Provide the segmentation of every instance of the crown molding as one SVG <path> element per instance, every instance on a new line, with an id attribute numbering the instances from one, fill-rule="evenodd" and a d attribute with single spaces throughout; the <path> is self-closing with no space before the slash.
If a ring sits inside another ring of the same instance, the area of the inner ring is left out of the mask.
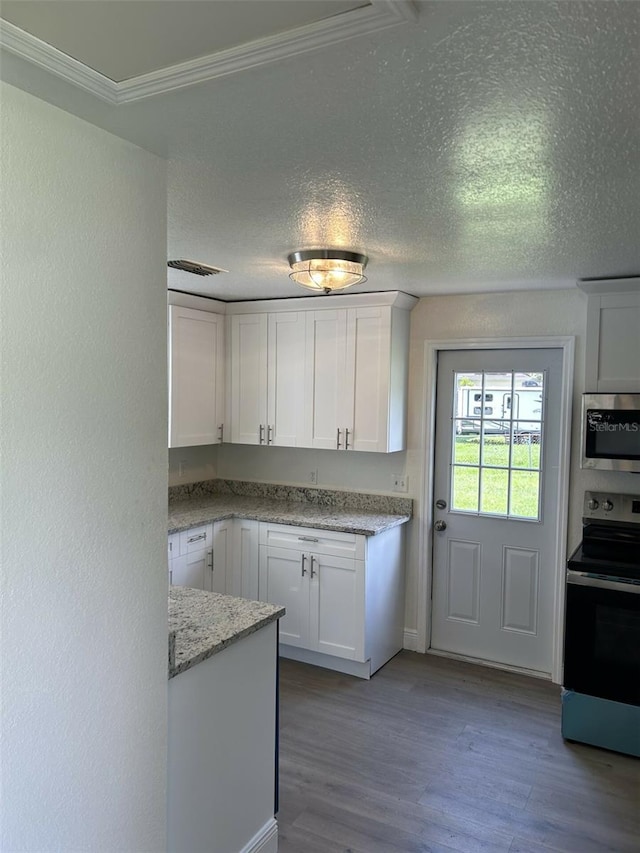
<path id="1" fill-rule="evenodd" d="M 90 93 L 112 105 L 118 104 L 118 84 L 81 62 L 5 20 L 0 20 L 0 47 Z"/>
<path id="2" fill-rule="evenodd" d="M 89 92 L 113 105 L 127 103 L 256 67 L 331 45 L 359 36 L 373 33 L 417 19 L 417 10 L 412 0 L 372 0 L 370 5 L 276 35 L 258 39 L 242 45 L 122 81 L 116 82 L 5 20 L 0 22 L 0 47 Z"/>
<path id="3" fill-rule="evenodd" d="M 414 0 L 370 0 L 374 3 L 381 5 L 386 5 L 389 12 L 402 21 L 413 22 L 417 22 L 419 15 L 417 6 Z"/>

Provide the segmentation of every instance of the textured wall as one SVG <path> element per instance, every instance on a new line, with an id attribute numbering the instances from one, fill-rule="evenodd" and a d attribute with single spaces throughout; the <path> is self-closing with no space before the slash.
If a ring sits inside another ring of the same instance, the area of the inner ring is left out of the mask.
<path id="1" fill-rule="evenodd" d="M 4 851 L 160 851 L 165 843 L 167 641 L 166 576 L 166 177 L 162 160 L 9 86 L 1 87 L 2 246 L 3 260 L 1 350 L 2 362 L 2 515 L 2 822 L 0 848 Z"/>
<path id="2" fill-rule="evenodd" d="M 581 395 L 584 390 L 585 337 L 587 298 L 577 288 L 570 290 L 451 296 L 424 297 L 412 311 L 409 393 L 409 441 L 407 455 L 407 471 L 415 485 L 424 469 L 425 457 L 422 438 L 425 424 L 425 341 L 439 340 L 529 336 L 576 336 L 574 380 L 568 546 L 572 550 L 581 539 L 582 501 L 585 490 L 602 488 L 631 493 L 636 487 L 634 475 L 616 472 L 584 471 L 580 469 L 580 427 Z M 416 628 L 418 607 L 429 605 L 417 601 L 417 576 L 420 559 L 418 552 L 418 526 L 424 517 L 425 508 L 420 486 L 414 487 L 414 515 L 408 552 L 406 627 Z"/>

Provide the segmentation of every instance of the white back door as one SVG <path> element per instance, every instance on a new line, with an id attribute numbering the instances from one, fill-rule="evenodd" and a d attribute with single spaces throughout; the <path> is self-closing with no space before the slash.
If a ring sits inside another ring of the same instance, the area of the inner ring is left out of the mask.
<path id="1" fill-rule="evenodd" d="M 562 354 L 560 349 L 488 350 L 442 351 L 438 355 L 434 492 L 432 623 L 431 649 L 549 675 L 552 670 L 555 567 L 554 557 L 558 520 L 557 492 L 559 463 Z"/>

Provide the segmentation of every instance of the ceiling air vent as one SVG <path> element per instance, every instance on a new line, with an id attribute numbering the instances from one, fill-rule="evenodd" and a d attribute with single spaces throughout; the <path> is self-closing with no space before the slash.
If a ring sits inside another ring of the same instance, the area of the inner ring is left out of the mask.
<path id="1" fill-rule="evenodd" d="M 167 263 L 168 267 L 184 271 L 195 275 L 204 276 L 214 275 L 227 272 L 229 271 L 203 263 L 185 259 L 178 260 L 169 260 Z"/>

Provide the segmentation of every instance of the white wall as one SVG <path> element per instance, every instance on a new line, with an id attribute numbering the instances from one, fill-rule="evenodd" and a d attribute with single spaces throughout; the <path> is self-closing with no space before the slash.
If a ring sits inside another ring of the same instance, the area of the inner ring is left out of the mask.
<path id="1" fill-rule="evenodd" d="M 1 532 L 2 558 L 2 791 L 0 848 L 4 851 L 160 851 L 165 845 L 167 662 L 166 487 L 166 179 L 164 162 L 86 123 L 9 86 L 1 86 L 2 245 L 3 258 L 1 350 L 2 406 L 0 449 L 2 455 Z"/>
<path id="2" fill-rule="evenodd" d="M 217 469 L 219 478 L 281 483 L 291 485 L 310 485 L 310 472 L 318 471 L 318 487 L 323 488 L 373 492 L 392 493 L 392 473 L 404 474 L 406 452 L 387 454 L 356 452 L 343 453 L 332 450 L 320 450 L 296 448 L 264 447 L 228 444 L 218 448 Z"/>
<path id="3" fill-rule="evenodd" d="M 168 481 L 169 485 L 182 485 L 205 480 L 214 479 L 218 476 L 217 469 L 218 445 L 206 445 L 193 447 L 175 448 L 169 450 L 169 464 Z"/>
<path id="4" fill-rule="evenodd" d="M 425 422 L 425 342 L 435 340 L 529 336 L 576 336 L 574 384 L 568 546 L 571 551 L 581 540 L 582 501 L 585 489 L 609 489 L 613 491 L 632 492 L 638 488 L 632 473 L 584 471 L 580 469 L 580 425 L 581 395 L 584 389 L 586 314 L 587 299 L 577 288 L 570 290 L 428 297 L 421 299 L 412 312 L 409 389 L 409 422 L 407 464 L 414 503 L 414 520 L 411 526 L 408 551 L 406 627 L 416 629 L 418 608 L 427 606 L 427 602 L 417 601 L 417 578 L 421 557 L 418 552 L 418 526 L 424 522 L 425 510 L 420 479 L 425 463 L 423 441 Z"/>

